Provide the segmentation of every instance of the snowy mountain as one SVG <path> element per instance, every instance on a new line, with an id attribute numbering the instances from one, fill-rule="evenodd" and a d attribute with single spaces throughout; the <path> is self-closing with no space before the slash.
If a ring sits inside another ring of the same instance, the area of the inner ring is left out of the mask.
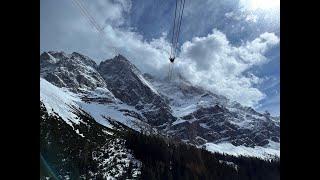
<path id="1" fill-rule="evenodd" d="M 230 100 L 223 96 L 215 94 L 200 87 L 194 86 L 184 79 L 179 78 L 171 82 L 154 78 L 150 75 L 146 75 L 148 80 L 163 96 L 169 100 L 169 104 L 173 111 L 173 115 L 178 119 L 172 123 L 168 134 L 177 139 L 206 148 L 213 151 L 222 152 L 233 154 L 252 155 L 260 157 L 269 154 L 280 156 L 280 121 L 279 117 L 271 117 L 270 114 L 261 114 L 250 107 L 246 107 L 236 102 Z M 246 153 L 251 151 L 253 153 Z"/>
<path id="2" fill-rule="evenodd" d="M 172 124 L 172 134 L 180 139 L 187 141 L 192 140 L 199 141 L 198 144 L 203 144 L 202 141 L 207 142 L 230 142 L 236 146 L 241 145 L 250 147 L 267 145 L 271 141 L 278 143 L 280 142 L 279 138 L 280 134 L 279 129 L 279 121 L 267 114 L 261 114 L 249 107 L 245 107 L 236 102 L 233 102 L 222 96 L 217 95 L 198 87 L 193 86 L 182 79 L 177 82 L 171 82 L 155 80 L 150 80 L 153 85 L 163 94 L 169 99 L 171 108 L 172 107 L 174 116 L 179 119 Z"/>
<path id="3" fill-rule="evenodd" d="M 51 115 L 57 114 L 80 135 L 82 134 L 74 128 L 77 124 L 83 123 L 74 109 L 80 109 L 89 115 L 99 124 L 106 128 L 115 129 L 114 122 L 117 122 L 137 131 L 167 136 L 177 140 L 213 151 L 239 155 L 255 156 L 264 158 L 273 155 L 279 156 L 280 146 L 280 120 L 267 114 L 260 113 L 249 107 L 245 107 L 222 96 L 193 85 L 182 78 L 169 82 L 141 72 L 128 60 L 121 55 L 102 62 L 98 65 L 90 58 L 78 53 L 67 54 L 63 52 L 50 52 L 40 54 L 40 64 L 41 102 Z"/>
<path id="4" fill-rule="evenodd" d="M 115 57 L 115 58 L 101 62 L 98 68 L 98 70 L 104 79 L 106 83 L 108 88 L 115 96 L 117 98 L 128 105 L 133 106 L 142 113 L 142 115 L 146 118 L 148 123 L 153 126 L 160 126 L 171 122 L 175 120 L 175 116 L 172 116 L 170 107 L 165 102 L 157 91 L 150 84 L 143 76 L 141 72 L 123 56 L 119 55 Z"/>

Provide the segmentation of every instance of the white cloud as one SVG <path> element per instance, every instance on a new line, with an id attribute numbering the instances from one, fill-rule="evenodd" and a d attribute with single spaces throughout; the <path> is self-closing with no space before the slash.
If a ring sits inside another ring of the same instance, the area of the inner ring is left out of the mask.
<path id="1" fill-rule="evenodd" d="M 168 53 L 170 49 L 170 44 L 166 40 L 164 35 L 158 39 L 154 39 L 149 42 L 143 40 L 143 38 L 137 33 L 110 27 L 108 27 L 106 33 L 106 39 L 113 44 L 116 48 L 116 52 L 121 54 L 128 58 L 132 62 L 142 71 L 161 76 L 162 74 L 160 70 L 168 63 L 169 54 Z"/>
<path id="2" fill-rule="evenodd" d="M 247 21 L 256 23 L 258 18 L 258 16 L 253 14 L 250 14 L 246 16 L 245 20 Z"/>
<path id="3" fill-rule="evenodd" d="M 125 21 L 124 15 L 125 15 L 130 12 L 132 4 L 133 3 L 129 0 L 97 0 L 93 3 L 87 2 L 87 4 L 84 0 L 84 4 L 86 4 L 90 12 L 98 22 L 100 25 L 104 26 L 107 24 L 112 24 L 113 26 L 117 26 L 122 25 Z"/>
<path id="4" fill-rule="evenodd" d="M 252 74 L 246 75 L 243 73 L 254 65 L 259 65 L 268 61 L 264 55 L 270 47 L 271 47 L 279 43 L 279 38 L 272 33 L 264 33 L 252 41 L 245 43 L 238 47 L 231 45 L 225 35 L 221 32 L 217 30 L 213 30 L 213 32 L 205 37 L 196 37 L 191 40 L 186 42 L 182 45 L 181 52 L 179 59 L 180 62 L 178 66 L 183 73 L 190 81 L 220 94 L 224 95 L 245 105 L 253 106 L 258 103 L 258 101 L 264 98 L 265 96 L 262 92 L 253 86 L 254 84 L 259 83 L 260 79 Z"/>
<path id="5" fill-rule="evenodd" d="M 233 47 L 234 51 L 235 54 L 238 55 L 239 59 L 243 62 L 251 65 L 258 64 L 262 63 L 266 61 L 266 58 L 263 56 L 266 51 L 271 47 L 279 43 L 279 38 L 273 33 L 269 33 L 267 32 L 262 34 L 257 38 L 250 42 L 245 42 L 247 43 L 239 47 Z"/>
<path id="6" fill-rule="evenodd" d="M 238 21 L 245 21 L 255 23 L 257 22 L 259 17 L 258 16 L 256 13 L 249 11 L 244 10 L 246 9 L 238 9 L 234 11 L 232 11 L 225 13 L 225 17 L 231 19 Z"/>

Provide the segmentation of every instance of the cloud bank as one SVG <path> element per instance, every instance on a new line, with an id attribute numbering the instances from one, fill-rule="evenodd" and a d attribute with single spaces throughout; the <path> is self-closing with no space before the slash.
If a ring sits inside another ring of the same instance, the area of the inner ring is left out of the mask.
<path id="1" fill-rule="evenodd" d="M 103 27 L 104 34 L 103 38 L 87 23 L 76 8 L 69 2 L 58 0 L 53 3 L 48 5 L 54 10 L 47 9 L 43 10 L 42 14 L 55 13 L 55 16 L 50 16 L 42 18 L 41 22 L 50 21 L 50 24 L 41 24 L 41 48 L 44 50 L 63 50 L 68 52 L 77 51 L 87 55 L 91 57 L 99 62 L 106 59 L 111 58 L 115 55 L 111 48 L 115 48 L 117 53 L 123 54 L 143 72 L 149 73 L 159 77 L 163 77 L 167 75 L 169 60 L 168 62 L 170 48 L 169 37 L 165 32 L 161 37 L 146 41 L 140 33 L 124 27 L 126 17 L 130 11 L 132 5 L 131 1 L 125 0 L 113 0 L 106 1 L 98 0 L 97 3 L 91 3 L 89 7 L 91 13 Z M 261 83 L 262 79 L 254 75 L 246 72 L 252 67 L 261 65 L 269 61 L 264 55 L 271 48 L 279 43 L 279 38 L 273 33 L 264 32 L 252 40 L 243 43 L 239 45 L 235 45 L 230 42 L 225 33 L 214 28 L 211 32 L 204 36 L 194 37 L 189 41 L 184 42 L 181 47 L 180 52 L 175 65 L 176 70 L 183 74 L 187 79 L 193 83 L 246 105 L 250 106 L 254 106 L 265 97 L 265 94 L 258 89 L 255 85 Z M 52 11 L 60 8 L 61 14 Z"/>
<path id="2" fill-rule="evenodd" d="M 254 40 L 246 42 L 239 46 L 234 46 L 230 44 L 225 34 L 215 28 L 211 33 L 204 37 L 195 37 L 190 41 L 185 42 L 181 47 L 180 54 L 177 58 L 176 69 L 181 73 L 189 80 L 194 83 L 219 94 L 224 95 L 245 105 L 252 106 L 256 105 L 259 101 L 265 97 L 265 94 L 255 87 L 256 84 L 260 83 L 262 79 L 252 74 L 245 72 L 254 66 L 261 65 L 269 61 L 264 55 L 268 50 L 279 43 L 279 39 L 275 34 L 266 32 L 262 34 Z M 107 38 L 114 43 L 117 48 L 117 52 L 123 54 L 129 59 L 140 69 L 144 72 L 150 73 L 157 76 L 163 77 L 167 74 L 167 70 L 170 45 L 165 34 L 158 39 L 154 39 L 149 42 L 143 40 L 143 39 L 138 33 L 117 29 L 110 27 L 106 29 Z"/>
<path id="3" fill-rule="evenodd" d="M 204 37 L 196 37 L 191 40 L 184 43 L 181 48 L 180 59 L 181 63 L 179 65 L 185 76 L 194 83 L 207 88 L 219 94 L 224 95 L 233 100 L 240 102 L 245 105 L 253 106 L 266 96 L 258 89 L 253 86 L 261 81 L 259 80 L 261 79 L 252 74 L 244 73 L 249 69 L 256 65 L 260 65 L 268 61 L 264 55 L 270 48 L 279 43 L 279 39 L 274 33 L 264 33 L 252 41 L 244 43 L 237 47 L 230 44 L 225 34 L 215 29 L 211 33 Z"/>

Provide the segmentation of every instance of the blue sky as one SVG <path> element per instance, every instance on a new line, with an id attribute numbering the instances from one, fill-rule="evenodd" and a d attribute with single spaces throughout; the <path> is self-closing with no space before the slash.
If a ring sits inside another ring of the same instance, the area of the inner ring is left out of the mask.
<path id="1" fill-rule="evenodd" d="M 193 83 L 237 101 L 245 105 L 251 106 L 260 111 L 267 110 L 275 115 L 279 115 L 280 92 L 280 33 L 279 0 L 186 0 L 184 14 L 182 22 L 178 53 L 175 68 Z M 77 51 L 89 56 L 99 62 L 120 53 L 124 55 L 144 72 L 148 72 L 157 76 L 163 76 L 167 70 L 175 2 L 174 0 L 80 0 L 103 29 L 103 36 L 100 35 L 81 14 L 79 8 L 75 5 L 73 0 L 41 0 L 40 19 L 40 51 L 55 50 L 69 52 Z"/>

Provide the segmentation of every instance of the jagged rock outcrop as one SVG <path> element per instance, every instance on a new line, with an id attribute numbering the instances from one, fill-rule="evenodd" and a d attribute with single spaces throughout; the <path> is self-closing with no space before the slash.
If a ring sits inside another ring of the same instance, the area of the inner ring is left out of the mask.
<path id="1" fill-rule="evenodd" d="M 109 90 L 119 99 L 129 105 L 135 106 L 136 109 L 140 110 L 152 125 L 159 126 L 165 123 L 174 121 L 176 119 L 171 115 L 170 108 L 165 102 L 159 94 L 149 83 L 143 76 L 141 72 L 131 63 L 127 59 L 121 55 L 115 56 L 115 58 L 101 62 L 98 68 L 98 70 L 102 77 L 104 78 Z"/>
<path id="2" fill-rule="evenodd" d="M 88 57 L 75 52 L 71 54 L 67 54 L 63 52 L 48 51 L 50 52 L 45 52 L 40 55 L 40 76 L 44 78 L 55 85 L 59 87 L 65 87 L 69 89 L 74 92 L 79 92 L 85 90 L 93 90 L 99 87 L 106 87 L 106 83 L 97 71 L 96 69 L 97 67 L 96 63 Z"/>

